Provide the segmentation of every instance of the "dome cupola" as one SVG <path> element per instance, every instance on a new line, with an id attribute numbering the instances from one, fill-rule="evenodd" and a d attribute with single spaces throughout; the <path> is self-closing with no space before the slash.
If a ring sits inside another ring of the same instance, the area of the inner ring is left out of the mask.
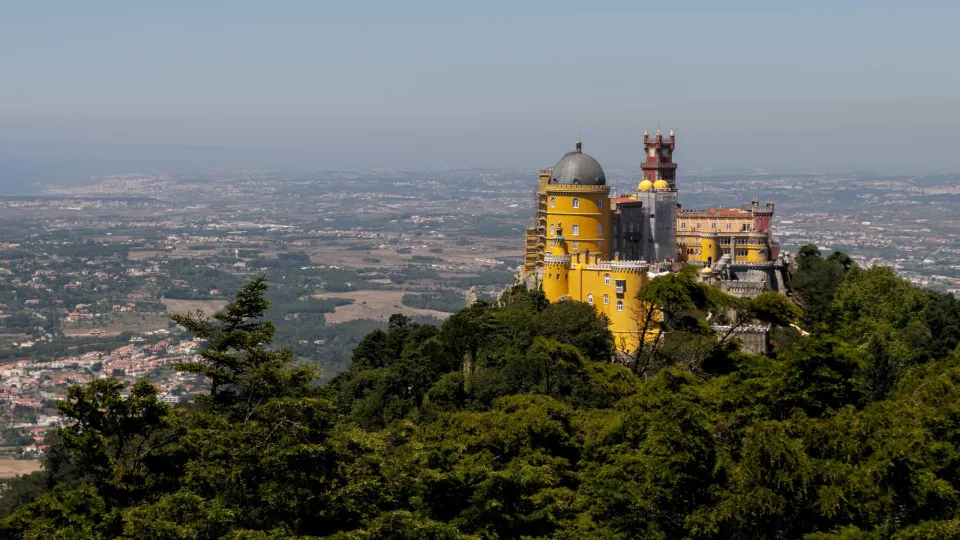
<path id="1" fill-rule="evenodd" d="M 591 156 L 582 152 L 582 142 L 578 139 L 576 145 L 576 151 L 566 153 L 553 168 L 549 183 L 559 185 L 591 185 L 602 186 L 606 184 L 605 174 L 598 161 Z"/>

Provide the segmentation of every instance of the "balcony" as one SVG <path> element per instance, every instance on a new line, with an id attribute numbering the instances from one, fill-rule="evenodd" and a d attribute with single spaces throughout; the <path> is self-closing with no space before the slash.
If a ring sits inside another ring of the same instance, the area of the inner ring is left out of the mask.
<path id="1" fill-rule="evenodd" d="M 645 170 L 664 169 L 677 169 L 677 163 L 668 163 L 660 162 L 658 163 L 645 163 L 641 164 L 641 168 Z"/>

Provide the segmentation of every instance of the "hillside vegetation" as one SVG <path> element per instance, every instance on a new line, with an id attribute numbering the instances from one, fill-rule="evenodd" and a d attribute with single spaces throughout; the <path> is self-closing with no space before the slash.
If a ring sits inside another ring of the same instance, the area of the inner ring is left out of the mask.
<path id="1" fill-rule="evenodd" d="M 439 329 L 393 315 L 387 331 L 373 331 L 357 346 L 349 369 L 321 387 L 310 368 L 292 365 L 293 353 L 270 347 L 276 328 L 264 317 L 266 280 L 247 283 L 228 306 L 210 321 L 177 315 L 176 321 L 207 341 L 201 360 L 178 368 L 206 375 L 211 389 L 189 406 L 166 406 L 147 382 L 128 388 L 109 378 L 71 389 L 60 411 L 72 423 L 54 436 L 43 470 L 13 482 L 0 500 L 0 534 L 20 538 L 224 538 L 443 539 L 492 538 L 709 539 L 804 538 L 815 540 L 957 538 L 960 528 L 960 303 L 953 297 L 913 287 L 886 268 L 861 269 L 842 254 L 824 258 L 812 246 L 801 250 L 792 282 L 799 309 L 774 293 L 743 303 L 701 285 L 687 272 L 655 278 L 640 294 L 661 304 L 666 322 L 650 324 L 658 342 L 622 364 L 608 361 L 615 345 L 602 316 L 586 303 L 549 304 L 539 292 L 516 291 L 497 305 L 479 303 L 448 318 Z M 742 353 L 732 335 L 716 336 L 694 312 L 772 323 L 773 351 L 769 357 Z"/>

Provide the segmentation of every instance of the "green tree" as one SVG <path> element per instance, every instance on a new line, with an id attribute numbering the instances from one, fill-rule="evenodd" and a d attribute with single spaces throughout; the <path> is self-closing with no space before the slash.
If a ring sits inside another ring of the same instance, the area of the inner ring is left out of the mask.
<path id="1" fill-rule="evenodd" d="M 539 335 L 558 342 L 572 345 L 578 349 L 585 358 L 602 361 L 609 359 L 614 351 L 614 339 L 608 327 L 610 323 L 606 315 L 598 312 L 594 306 L 583 302 L 566 301 L 548 305 L 540 312 L 536 320 Z"/>
<path id="2" fill-rule="evenodd" d="M 847 271 L 853 265 L 848 256 L 838 252 L 831 254 L 827 259 L 823 259 L 818 249 L 812 245 L 802 246 L 796 257 L 796 269 L 790 277 L 790 287 L 800 302 L 803 309 L 803 321 L 806 326 L 810 327 L 827 321 L 834 293 L 844 280 Z"/>
<path id="3" fill-rule="evenodd" d="M 695 266 L 686 266 L 679 272 L 656 277 L 648 281 L 636 294 L 641 306 L 635 315 L 641 338 L 639 348 L 632 356 L 631 362 L 634 370 L 639 373 L 645 373 L 663 364 L 681 361 L 693 364 L 698 363 L 707 351 L 713 350 L 718 344 L 706 319 L 737 305 L 736 299 L 708 285 L 698 281 Z M 661 347 L 664 338 L 671 333 L 678 335 L 690 346 L 685 354 L 668 361 Z"/>
<path id="4" fill-rule="evenodd" d="M 275 350 L 270 347 L 276 329 L 274 324 L 263 317 L 270 303 L 263 297 L 268 287 L 265 276 L 260 276 L 242 287 L 236 294 L 236 298 L 221 311 L 207 319 L 201 312 L 171 317 L 175 322 L 206 342 L 206 346 L 199 352 L 200 361 L 179 363 L 174 366 L 180 371 L 201 374 L 211 382 L 208 404 L 214 411 L 228 413 L 232 419 L 248 420 L 270 398 L 303 396 L 309 392 L 316 372 L 308 367 L 289 367 L 293 359 L 293 352 L 287 349 Z"/>

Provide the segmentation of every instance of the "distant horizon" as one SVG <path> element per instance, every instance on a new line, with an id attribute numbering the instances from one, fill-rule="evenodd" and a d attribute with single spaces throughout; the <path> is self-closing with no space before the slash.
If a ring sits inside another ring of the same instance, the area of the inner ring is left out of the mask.
<path id="1" fill-rule="evenodd" d="M 408 163 L 343 166 L 325 166 L 321 163 L 313 163 L 307 149 L 259 149 L 259 156 L 251 159 L 258 149 L 205 145 L 190 145 L 169 143 L 60 141 L 12 141 L 0 138 L 0 194 L 14 195 L 28 193 L 23 189 L 32 184 L 40 188 L 89 184 L 97 178 L 128 174 L 152 174 L 163 173 L 177 175 L 250 172 L 285 173 L 367 172 L 390 171 L 401 173 L 433 173 L 462 170 L 527 172 L 534 177 L 539 169 L 552 167 L 553 163 L 529 164 L 465 163 L 417 167 Z M 879 177 L 928 176 L 960 174 L 960 166 L 922 169 L 880 165 L 843 168 L 802 168 L 788 165 L 759 167 L 755 163 L 687 166 L 682 137 L 678 136 L 677 158 L 680 178 L 719 175 L 874 175 Z M 638 150 L 636 163 L 609 163 L 602 159 L 603 150 L 592 152 L 586 139 L 584 151 L 598 158 L 608 175 L 615 178 L 629 178 L 639 175 L 642 150 Z M 569 148 L 559 148 L 556 156 L 558 160 Z M 8 191 L 11 186 L 19 190 Z"/>

